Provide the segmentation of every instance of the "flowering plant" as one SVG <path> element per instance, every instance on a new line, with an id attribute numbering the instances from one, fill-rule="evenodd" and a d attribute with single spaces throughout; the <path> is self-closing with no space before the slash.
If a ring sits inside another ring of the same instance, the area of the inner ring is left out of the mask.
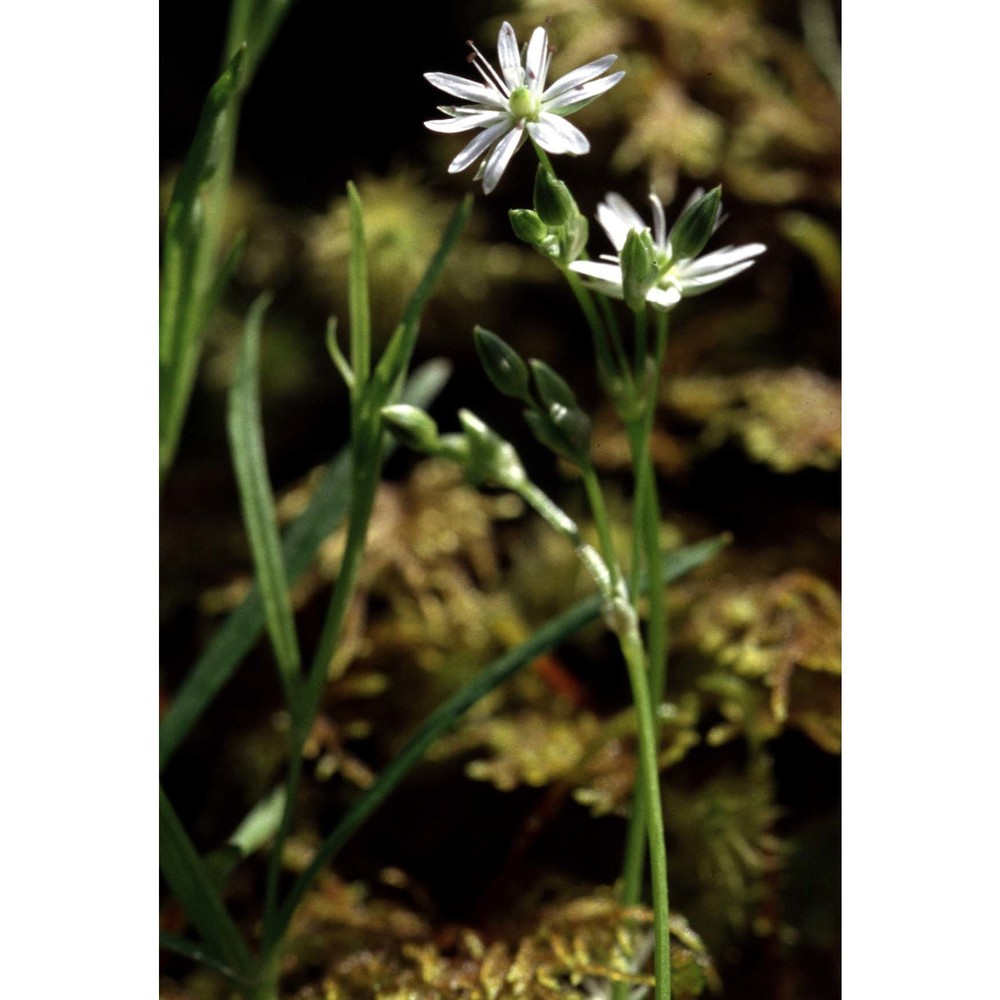
<path id="1" fill-rule="evenodd" d="M 656 1000 L 670 1000 L 672 986 L 667 858 L 657 753 L 669 642 L 665 584 L 679 573 L 660 551 L 660 501 L 649 445 L 665 359 L 668 314 L 683 298 L 704 293 L 746 270 L 765 249 L 759 242 L 700 255 L 721 222 L 721 189 L 695 193 L 669 231 L 662 201 L 652 194 L 652 227 L 619 195 L 608 194 L 596 216 L 617 253 L 587 258 L 588 224 L 568 186 L 556 176 L 548 154 L 581 156 L 591 149 L 587 137 L 566 118 L 621 82 L 614 53 L 591 61 L 545 86 L 553 56 L 546 29 L 538 26 L 522 51 L 506 20 L 499 30 L 497 71 L 471 42 L 473 64 L 482 82 L 438 72 L 424 74 L 433 86 L 468 103 L 439 107 L 445 118 L 425 122 L 433 132 L 478 132 L 451 161 L 448 172 L 458 173 L 477 161 L 484 194 L 493 193 L 515 152 L 530 140 L 539 161 L 530 207 L 514 208 L 509 215 L 515 234 L 550 260 L 569 284 L 592 336 L 597 371 L 626 427 L 635 486 L 630 567 L 616 547 L 601 482 L 592 457 L 592 420 L 567 380 L 540 358 L 524 359 L 501 336 L 476 326 L 474 343 L 486 374 L 498 392 L 518 403 L 530 431 L 549 452 L 577 468 L 599 540 L 591 545 L 574 519 L 539 488 L 512 444 L 469 409 L 458 411 L 459 431 L 443 434 L 424 408 L 441 376 L 409 372 L 422 310 L 471 212 L 471 196 L 457 208 L 426 271 L 381 354 L 374 357 L 363 208 L 356 187 L 348 186 L 350 254 L 348 264 L 349 347 L 342 351 L 332 319 L 328 329 L 328 350 L 350 397 L 349 473 L 330 474 L 324 498 L 339 498 L 348 525 L 342 559 L 317 647 L 308 662 L 300 650 L 290 589 L 301 536 L 318 537 L 327 513 L 319 502 L 299 536 L 281 537 L 265 458 L 259 401 L 260 331 L 269 299 L 258 299 L 247 318 L 229 403 L 227 428 L 258 587 L 248 619 L 269 634 L 287 710 L 289 766 L 286 784 L 241 825 L 238 842 L 271 843 L 259 937 L 252 952 L 222 903 L 222 877 L 200 858 L 164 791 L 159 801 L 164 876 L 201 938 L 199 944 L 167 934 L 163 946 L 206 962 L 254 1000 L 276 1000 L 290 924 L 304 895 L 318 874 L 428 747 L 486 692 L 599 613 L 618 644 L 634 700 L 639 762 L 623 867 L 621 902 L 625 909 L 641 901 L 646 862 L 651 872 L 654 934 L 641 939 L 640 963 L 652 949 Z M 288 887 L 282 885 L 283 863 L 302 777 L 302 762 L 358 575 L 390 436 L 409 447 L 455 462 L 474 486 L 491 485 L 515 493 L 573 548 L 596 589 L 596 599 L 574 609 L 501 658 L 431 715 L 361 799 L 322 841 Z M 238 48 L 213 92 L 168 217 L 163 347 L 170 420 L 162 467 L 167 473 L 192 381 L 193 320 L 173 325 L 173 318 L 198 311 L 182 296 L 197 288 L 199 311 L 217 282 L 200 272 L 174 274 L 169 268 L 190 258 L 196 271 L 206 259 L 199 192 L 220 174 L 217 141 L 234 112 L 245 45 Z M 200 663 L 161 727 L 161 767 L 239 661 L 232 638 L 224 651 Z M 705 544 L 684 550 L 683 570 L 694 567 L 720 548 Z M 628 344 L 615 310 L 622 299 L 631 312 L 634 336 Z M 648 592 L 648 623 L 643 630 L 637 603 Z M 612 992 L 620 1000 L 626 987 L 620 981 Z M 590 980 L 590 992 L 607 992 Z"/>

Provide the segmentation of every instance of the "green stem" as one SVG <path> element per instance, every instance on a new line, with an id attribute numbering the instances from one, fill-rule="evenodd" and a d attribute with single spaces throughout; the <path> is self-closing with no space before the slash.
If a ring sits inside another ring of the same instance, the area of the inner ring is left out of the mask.
<path id="1" fill-rule="evenodd" d="M 633 538 L 633 558 L 644 562 L 649 579 L 654 580 L 661 561 L 659 534 L 660 524 L 660 500 L 649 448 L 667 342 L 667 314 L 661 311 L 657 316 L 655 355 L 655 374 L 642 415 L 628 425 L 636 487 Z M 637 783 L 626 836 L 622 885 L 622 903 L 627 907 L 636 905 L 641 899 L 645 860 L 644 843 L 646 839 L 647 793 L 645 782 Z M 647 636 L 649 655 L 648 683 L 651 703 L 655 711 L 664 698 L 669 637 L 665 586 L 651 585 L 648 592 L 649 612 Z M 627 994 L 624 984 L 616 984 L 613 994 L 614 1000 L 624 1000 Z M 639 566 L 633 565 L 633 593 L 639 573 Z M 659 719 L 654 714 L 654 730 L 658 739 Z"/>
<path id="2" fill-rule="evenodd" d="M 362 558 L 368 526 L 381 473 L 383 446 L 381 430 L 366 428 L 355 431 L 352 452 L 354 475 L 344 556 L 332 596 L 317 649 L 306 681 L 292 710 L 290 741 L 291 760 L 284 811 L 269 861 L 266 888 L 263 951 L 266 960 L 279 943 L 273 932 L 274 917 L 277 907 L 277 890 L 283 852 L 291 827 L 302 769 L 302 752 L 321 700 L 330 664 L 341 630 Z"/>
<path id="3" fill-rule="evenodd" d="M 609 519 L 601 488 L 595 471 L 592 465 L 588 465 L 582 469 L 583 482 L 599 536 L 601 550 L 610 572 L 613 588 L 620 582 L 621 575 L 614 548 Z"/>
<path id="4" fill-rule="evenodd" d="M 671 982 L 667 858 L 657 758 L 657 726 L 647 680 L 646 659 L 635 618 L 630 627 L 617 635 L 628 670 L 638 725 L 639 753 L 639 781 L 642 788 L 652 874 L 655 946 L 654 952 L 655 1000 L 671 1000 Z"/>
<path id="5" fill-rule="evenodd" d="M 643 794 L 636 803 L 645 821 L 639 825 L 639 835 L 647 830 L 653 882 L 656 1000 L 670 1000 L 669 906 L 667 880 L 667 861 L 657 758 L 658 726 L 650 693 L 646 657 L 638 627 L 634 596 L 623 614 L 609 615 L 608 620 L 618 639 L 628 670 L 637 719 L 640 763 L 639 784 Z M 614 552 L 605 502 L 593 467 L 589 465 L 582 470 L 585 489 L 613 581 L 613 601 L 616 597 L 621 575 Z M 652 581 L 660 565 L 657 547 L 657 558 L 650 563 L 649 577 Z"/>
<path id="6" fill-rule="evenodd" d="M 599 366 L 612 377 L 617 377 L 620 371 L 628 379 L 628 367 L 622 364 L 624 357 L 619 341 L 611 338 L 617 349 L 618 358 L 613 357 L 609 344 L 608 335 L 594 305 L 593 298 L 576 273 L 565 266 L 560 265 L 559 269 L 564 276 L 591 330 Z"/>
<path id="7" fill-rule="evenodd" d="M 647 350 L 647 323 L 646 308 L 634 311 L 635 330 L 634 345 L 634 356 L 635 378 L 639 386 L 643 385 L 645 373 L 645 365 Z"/>
<path id="8" fill-rule="evenodd" d="M 546 151 L 532 138 L 532 145 L 540 162 L 553 177 L 557 176 Z"/>

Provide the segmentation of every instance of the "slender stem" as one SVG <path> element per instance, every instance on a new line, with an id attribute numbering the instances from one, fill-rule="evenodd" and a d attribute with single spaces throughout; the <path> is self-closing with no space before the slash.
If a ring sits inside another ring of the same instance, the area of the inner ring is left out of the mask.
<path id="1" fill-rule="evenodd" d="M 638 724 L 639 752 L 639 782 L 643 791 L 653 887 L 654 931 L 655 936 L 654 967 L 656 1000 L 671 1000 L 671 977 L 669 931 L 669 906 L 667 858 L 657 759 L 657 728 L 647 681 L 646 660 L 636 622 L 633 617 L 631 627 L 618 635 L 619 643 L 627 665 Z"/>
<path id="2" fill-rule="evenodd" d="M 634 327 L 635 331 L 634 344 L 634 355 L 635 377 L 638 384 L 642 385 L 644 380 L 647 349 L 647 323 L 646 308 L 634 310 Z"/>
<path id="3" fill-rule="evenodd" d="M 532 138 L 532 145 L 540 162 L 552 175 L 553 177 L 557 176 L 546 151 Z"/>
<path id="4" fill-rule="evenodd" d="M 617 362 L 613 356 L 609 345 L 607 332 L 595 308 L 592 296 L 575 272 L 560 264 L 560 271 L 564 276 L 586 319 L 591 330 L 599 366 L 612 377 L 617 377 L 620 371 L 628 378 L 627 368 L 621 364 L 622 356 L 620 344 L 614 341 L 619 355 Z"/>
<path id="5" fill-rule="evenodd" d="M 583 482 L 599 536 L 600 544 L 604 558 L 609 568 L 613 587 L 619 583 L 621 575 L 613 544 L 609 518 L 601 489 L 593 466 L 589 464 L 582 469 Z"/>
<path id="6" fill-rule="evenodd" d="M 660 505 L 655 473 L 649 448 L 667 342 L 667 313 L 657 312 L 653 384 L 649 388 L 644 412 L 628 425 L 636 487 L 633 536 L 633 557 L 644 560 L 649 580 L 655 580 L 661 557 L 659 537 Z M 626 836 L 622 885 L 622 902 L 625 907 L 636 905 L 641 899 L 645 859 L 644 845 L 647 822 L 647 790 L 644 782 L 638 781 Z M 649 656 L 648 687 L 654 712 L 664 697 L 669 636 L 665 587 L 653 585 L 648 590 L 649 610 L 647 637 Z M 628 991 L 615 985 L 614 1000 L 624 1000 Z M 658 738 L 659 720 L 654 714 L 654 732 Z M 637 579 L 637 567 L 633 567 L 633 582 Z"/>
<path id="7" fill-rule="evenodd" d="M 280 945 L 273 932 L 273 921 L 277 906 L 277 888 L 284 846 L 290 832 L 302 769 L 302 752 L 317 712 L 328 673 L 329 664 L 338 640 L 359 568 L 382 465 L 382 434 L 355 430 L 352 453 L 354 475 L 344 556 L 329 606 L 318 646 L 307 678 L 292 709 L 290 740 L 291 760 L 284 811 L 269 861 L 266 888 L 263 950 L 265 959 Z"/>
<path id="8" fill-rule="evenodd" d="M 643 516 L 647 571 L 651 580 L 657 578 L 661 561 L 660 538 L 660 502 L 656 476 L 650 452 L 650 444 L 663 374 L 668 332 L 668 313 L 660 311 L 657 315 L 653 384 L 651 388 L 644 430 L 645 442 L 641 453 L 646 473 L 644 481 L 645 493 Z M 669 635 L 665 587 L 650 587 L 649 644 L 650 668 L 649 675 L 651 695 L 655 709 L 662 701 L 665 693 Z"/>
<path id="9" fill-rule="evenodd" d="M 644 791 L 641 800 L 645 824 L 639 826 L 639 832 L 647 831 L 653 881 L 654 929 L 656 944 L 654 958 L 656 1000 L 670 1000 L 669 904 L 667 880 L 667 860 L 657 758 L 657 723 L 650 694 L 645 651 L 639 631 L 633 598 L 624 615 L 615 615 L 609 621 L 615 633 L 627 665 L 637 719 L 640 763 L 639 786 Z M 621 577 L 614 553 L 609 522 L 602 492 L 593 467 L 589 465 L 582 470 L 584 485 L 603 549 L 616 585 Z M 650 570 L 650 580 L 659 568 L 660 561 L 658 557 Z"/>

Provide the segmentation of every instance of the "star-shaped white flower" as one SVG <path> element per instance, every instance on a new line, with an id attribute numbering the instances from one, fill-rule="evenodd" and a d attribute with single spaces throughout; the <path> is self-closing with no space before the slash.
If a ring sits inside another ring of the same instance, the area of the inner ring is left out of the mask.
<path id="1" fill-rule="evenodd" d="M 670 310 L 684 297 L 701 294 L 719 285 L 753 265 L 754 259 L 766 250 L 765 244 L 755 243 L 739 246 L 729 246 L 700 257 L 675 258 L 661 200 L 654 194 L 650 194 L 653 211 L 653 226 L 651 230 L 628 202 L 617 193 L 609 193 L 597 211 L 597 218 L 619 255 L 601 255 L 601 261 L 578 261 L 571 264 L 571 269 L 585 276 L 591 288 L 616 298 L 624 298 L 622 269 L 620 255 L 630 231 L 650 231 L 655 249 L 658 278 L 645 296 L 649 304 L 663 310 Z M 688 202 L 685 211 L 702 197 L 703 193 L 699 188 Z M 721 224 L 721 202 L 715 214 L 712 232 Z"/>
<path id="2" fill-rule="evenodd" d="M 625 74 L 620 71 L 597 80 L 618 58 L 613 53 L 584 65 L 544 89 L 552 54 L 545 28 L 536 27 L 523 55 L 519 51 L 513 27 L 505 20 L 499 32 L 498 51 L 501 74 L 497 73 L 472 43 L 470 60 L 485 82 L 470 81 L 447 73 L 426 73 L 425 78 L 436 87 L 473 104 L 439 107 L 448 118 L 424 122 L 430 130 L 446 133 L 483 129 L 449 164 L 449 173 L 460 172 L 482 156 L 476 179 L 482 178 L 484 193 L 488 194 L 495 188 L 511 157 L 529 136 L 548 153 L 580 155 L 589 152 L 590 143 L 581 131 L 564 119 L 615 85 Z"/>

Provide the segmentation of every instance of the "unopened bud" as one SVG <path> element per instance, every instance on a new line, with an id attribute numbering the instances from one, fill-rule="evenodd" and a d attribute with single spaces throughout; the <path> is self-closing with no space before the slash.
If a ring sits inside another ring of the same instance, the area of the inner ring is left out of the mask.
<path id="1" fill-rule="evenodd" d="M 567 185 L 558 179 L 544 166 L 539 165 L 534 183 L 533 200 L 535 211 L 543 223 L 553 227 L 564 226 L 579 214 L 576 203 Z"/>
<path id="2" fill-rule="evenodd" d="M 518 239 L 537 249 L 541 249 L 543 243 L 549 235 L 549 229 L 536 212 L 526 209 L 515 209 L 509 211 L 508 216 L 513 230 Z"/>
<path id="3" fill-rule="evenodd" d="M 506 395 L 526 401 L 530 401 L 529 388 L 529 374 L 527 366 L 518 353 L 496 334 L 478 326 L 474 330 L 474 341 L 480 360 L 489 379 L 498 390 Z"/>
<path id="4" fill-rule="evenodd" d="M 655 247 L 649 230 L 645 229 L 640 231 L 634 229 L 629 231 L 620 256 L 621 267 L 623 276 L 623 293 L 626 304 L 634 311 L 640 311 L 645 309 L 647 294 L 656 282 L 659 273 Z"/>
<path id="5" fill-rule="evenodd" d="M 475 486 L 490 482 L 509 488 L 516 488 L 528 480 L 518 455 L 510 443 L 501 438 L 478 417 L 470 411 L 463 409 L 458 412 L 468 446 L 468 452 L 465 467 L 466 478 Z"/>
<path id="6" fill-rule="evenodd" d="M 384 424 L 399 442 L 415 450 L 433 453 L 439 448 L 440 442 L 436 423 L 425 411 L 408 404 L 398 404 L 382 408 L 381 413 Z"/>
<path id="7" fill-rule="evenodd" d="M 670 232 L 669 240 L 672 260 L 690 259 L 696 257 L 703 249 L 715 230 L 721 209 L 721 186 L 717 186 L 706 194 L 699 198 L 684 211 Z"/>

